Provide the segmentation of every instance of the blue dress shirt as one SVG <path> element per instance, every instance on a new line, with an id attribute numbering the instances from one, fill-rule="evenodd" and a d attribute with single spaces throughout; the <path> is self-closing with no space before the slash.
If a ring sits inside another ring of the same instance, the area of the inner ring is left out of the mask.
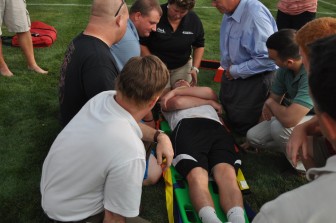
<path id="1" fill-rule="evenodd" d="M 277 31 L 276 23 L 270 11 L 261 3 L 257 0 L 241 0 L 235 11 L 231 14 L 224 14 L 220 31 L 221 66 L 225 69 L 230 69 L 230 73 L 234 79 L 240 78 L 244 79 L 262 72 L 275 70 L 277 67 L 273 61 L 268 56 L 268 51 L 266 45 L 266 41 L 270 35 Z"/>
<path id="2" fill-rule="evenodd" d="M 128 19 L 127 29 L 125 34 L 121 40 L 110 48 L 110 50 L 117 63 L 118 68 L 120 72 L 124 66 L 130 58 L 136 56 L 140 56 L 140 51 L 141 53 L 138 33 L 135 26 L 132 21 Z"/>

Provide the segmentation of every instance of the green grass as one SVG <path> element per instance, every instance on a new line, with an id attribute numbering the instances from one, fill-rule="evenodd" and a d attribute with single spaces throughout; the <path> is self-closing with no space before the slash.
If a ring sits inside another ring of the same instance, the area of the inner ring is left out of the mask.
<path id="1" fill-rule="evenodd" d="M 0 216 L 1 222 L 29 223 L 44 222 L 45 220 L 41 207 L 39 187 L 42 164 L 47 153 L 53 141 L 61 129 L 58 122 L 59 109 L 58 104 L 58 85 L 59 71 L 66 48 L 71 39 L 84 29 L 88 20 L 91 0 L 30 0 L 28 7 L 32 21 L 39 20 L 54 26 L 58 31 L 58 40 L 49 48 L 35 49 L 35 57 L 40 66 L 49 70 L 49 74 L 44 76 L 33 73 L 27 70 L 25 61 L 19 48 L 3 47 L 5 59 L 15 76 L 11 78 L 0 77 Z M 257 154 L 243 154 L 244 173 L 253 193 L 244 197 L 256 211 L 261 205 L 282 193 L 305 183 L 305 179 L 292 173 L 286 160 L 279 154 L 268 152 L 264 152 Z M 204 59 L 219 60 L 219 28 L 222 16 L 213 8 L 198 8 L 204 6 L 210 6 L 210 1 L 198 0 L 195 10 L 203 20 L 206 36 L 206 45 Z M 153 222 L 167 222 L 165 206 L 164 185 L 162 181 L 156 185 L 144 188 L 142 199 L 143 210 L 141 215 Z M 218 93 L 219 85 L 213 82 L 214 71 L 201 70 L 200 84 L 213 87 Z M 336 10 L 335 6 L 319 1 L 319 11 L 318 16 L 334 16 Z M 271 9 L 276 9 L 276 0 L 262 1 Z M 58 4 L 79 4 L 66 6 L 58 5 L 39 5 L 39 3 Z M 4 27 L 4 35 L 10 35 Z M 335 5 L 336 1 L 328 1 Z M 276 10 L 271 10 L 274 15 Z"/>

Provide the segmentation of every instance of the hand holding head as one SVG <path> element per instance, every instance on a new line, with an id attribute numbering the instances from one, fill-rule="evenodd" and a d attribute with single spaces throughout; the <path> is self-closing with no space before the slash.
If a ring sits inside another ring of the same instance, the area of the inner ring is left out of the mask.
<path id="1" fill-rule="evenodd" d="M 191 87 L 190 83 L 187 81 L 183 79 L 180 79 L 178 80 L 174 83 L 173 88 L 174 89 L 182 87 Z"/>

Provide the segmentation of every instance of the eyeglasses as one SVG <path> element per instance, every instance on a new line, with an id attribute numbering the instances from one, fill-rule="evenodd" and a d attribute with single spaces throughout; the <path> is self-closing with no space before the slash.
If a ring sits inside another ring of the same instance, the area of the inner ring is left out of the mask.
<path id="1" fill-rule="evenodd" d="M 118 15 L 122 7 L 125 3 L 125 0 L 122 0 L 122 2 L 117 11 L 115 15 L 115 17 Z"/>

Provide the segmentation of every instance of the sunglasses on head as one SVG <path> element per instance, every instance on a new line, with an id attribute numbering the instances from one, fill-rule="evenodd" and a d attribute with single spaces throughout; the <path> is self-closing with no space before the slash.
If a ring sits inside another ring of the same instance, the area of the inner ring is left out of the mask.
<path id="1" fill-rule="evenodd" d="M 119 7 L 116 13 L 115 12 L 115 17 L 118 15 L 122 7 L 125 3 L 125 0 L 122 0 L 122 2 Z"/>

